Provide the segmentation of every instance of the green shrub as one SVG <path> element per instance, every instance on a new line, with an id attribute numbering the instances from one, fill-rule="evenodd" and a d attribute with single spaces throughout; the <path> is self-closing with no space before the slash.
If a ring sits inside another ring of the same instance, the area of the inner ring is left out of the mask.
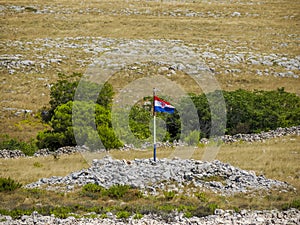
<path id="1" fill-rule="evenodd" d="M 193 214 L 190 212 L 188 211 L 184 213 L 184 217 L 189 218 L 193 217 Z"/>
<path id="2" fill-rule="evenodd" d="M 240 211 L 239 207 L 234 206 L 233 209 L 236 213 L 239 213 L 241 210 Z"/>
<path id="3" fill-rule="evenodd" d="M 131 213 L 127 211 L 120 211 L 116 213 L 117 220 L 118 219 L 128 219 L 131 215 Z"/>
<path id="4" fill-rule="evenodd" d="M 21 187 L 23 185 L 19 183 L 10 178 L 0 178 L 0 192 L 11 191 L 13 191 Z"/>
<path id="5" fill-rule="evenodd" d="M 88 183 L 90 184 L 87 184 L 82 187 L 82 191 L 85 192 L 99 193 L 100 192 L 104 190 L 105 189 L 101 186 L 97 184 L 92 183 Z"/>
<path id="6" fill-rule="evenodd" d="M 37 138 L 38 141 L 37 144 L 39 148 L 47 148 L 51 151 L 54 151 L 63 146 L 66 145 L 66 141 L 65 143 L 66 138 L 64 134 L 51 131 L 42 131 L 44 132 L 39 132 Z"/>
<path id="7" fill-rule="evenodd" d="M 215 210 L 219 207 L 217 203 L 212 203 L 214 202 L 210 203 L 207 205 L 207 206 L 211 214 L 212 213 L 213 214 Z"/>
<path id="8" fill-rule="evenodd" d="M 23 215 L 31 215 L 34 210 L 32 209 L 16 209 L 10 210 L 4 209 L 0 209 L 0 215 L 7 215 L 12 217 L 12 219 L 17 219 L 21 217 Z"/>
<path id="9" fill-rule="evenodd" d="M 115 134 L 110 120 L 111 116 L 111 112 L 107 109 L 99 105 L 92 102 L 74 101 L 76 102 L 70 101 L 67 103 L 57 106 L 51 119 L 50 124 L 53 130 L 40 132 L 37 137 L 38 141 L 37 143 L 39 148 L 48 148 L 51 150 L 55 150 L 60 147 L 64 146 L 85 145 L 89 147 L 92 150 L 102 149 L 104 147 L 107 149 L 117 148 L 122 146 L 122 144 L 118 139 Z"/>
<path id="10" fill-rule="evenodd" d="M 163 193 L 165 197 L 167 200 L 171 200 L 175 197 L 176 193 L 175 191 L 164 191 Z"/>
<path id="11" fill-rule="evenodd" d="M 102 213 L 100 216 L 101 219 L 109 218 L 108 217 L 106 213 Z"/>
<path id="12" fill-rule="evenodd" d="M 82 194 L 85 196 L 89 197 L 93 199 L 97 199 L 101 196 L 106 192 L 105 188 L 103 188 L 103 187 L 96 184 L 90 183 L 85 185 L 82 188 Z"/>
<path id="13" fill-rule="evenodd" d="M 283 210 L 286 210 L 292 208 L 299 209 L 300 211 L 300 199 L 293 199 L 295 200 L 291 200 L 293 201 L 289 203 L 285 203 L 282 207 Z"/>
<path id="14" fill-rule="evenodd" d="M 136 213 L 133 218 L 134 219 L 139 219 L 143 218 L 143 214 L 137 213 Z"/>
<path id="15" fill-rule="evenodd" d="M 93 101 L 107 109 L 111 107 L 112 102 L 112 98 L 114 94 L 112 86 L 108 83 L 103 84 L 100 85 L 94 82 L 86 81 L 82 79 L 81 80 L 82 74 L 78 73 L 74 73 L 70 75 L 59 73 L 59 80 L 55 83 L 53 83 L 50 92 L 50 109 L 43 109 L 42 116 L 43 121 L 49 122 L 54 114 L 55 109 L 59 106 L 75 99 L 82 101 Z M 99 94 L 100 88 L 101 90 Z"/>
<path id="16" fill-rule="evenodd" d="M 300 199 L 296 200 L 293 200 L 290 206 L 292 207 L 290 208 L 293 208 L 300 209 Z"/>
<path id="17" fill-rule="evenodd" d="M 202 217 L 210 215 L 214 213 L 214 209 L 212 212 L 212 209 L 210 207 L 206 206 L 198 206 L 198 207 L 192 210 L 189 211 L 191 212 L 193 216 L 200 217 Z"/>
<path id="18" fill-rule="evenodd" d="M 21 150 L 24 154 L 28 156 L 32 156 L 35 152 L 37 149 L 37 147 L 33 139 L 29 143 L 22 141 L 18 141 L 18 140 L 14 138 L 10 138 L 8 135 L 4 135 L 0 137 L 0 149 L 15 150 Z"/>
<path id="19" fill-rule="evenodd" d="M 54 216 L 60 218 L 62 219 L 65 219 L 70 216 L 70 213 L 72 213 L 73 209 L 69 207 L 56 207 L 50 210 L 50 214 L 56 215 Z"/>
<path id="20" fill-rule="evenodd" d="M 188 145 L 197 145 L 199 142 L 200 132 L 196 130 L 195 130 L 191 132 L 184 138 L 184 140 Z"/>
<path id="21" fill-rule="evenodd" d="M 222 91 L 226 106 L 226 119 L 227 117 L 226 133 L 231 135 L 239 133 L 256 133 L 262 131 L 266 131 L 271 129 L 275 129 L 279 127 L 286 127 L 299 125 L 300 121 L 300 99 L 296 94 L 285 92 L 283 88 L 273 91 L 253 91 L 253 92 L 245 90 L 227 91 Z M 201 137 L 209 137 L 211 129 L 211 117 L 218 121 L 217 115 L 211 115 L 210 106 L 206 96 L 209 96 L 213 99 L 218 96 L 218 91 L 212 93 L 197 95 L 190 95 L 197 109 L 199 120 L 201 133 Z"/>
<path id="22" fill-rule="evenodd" d="M 112 186 L 106 191 L 106 192 L 109 197 L 119 199 L 123 197 L 129 189 L 131 187 L 127 185 L 123 185 L 117 184 Z"/>

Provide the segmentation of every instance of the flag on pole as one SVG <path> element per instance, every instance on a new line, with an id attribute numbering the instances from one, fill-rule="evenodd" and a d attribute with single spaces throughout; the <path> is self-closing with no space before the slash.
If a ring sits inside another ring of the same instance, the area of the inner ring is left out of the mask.
<path id="1" fill-rule="evenodd" d="M 168 102 L 159 98 L 156 96 L 154 96 L 154 112 L 166 112 L 171 114 L 175 112 L 174 111 L 175 107 L 173 106 Z"/>

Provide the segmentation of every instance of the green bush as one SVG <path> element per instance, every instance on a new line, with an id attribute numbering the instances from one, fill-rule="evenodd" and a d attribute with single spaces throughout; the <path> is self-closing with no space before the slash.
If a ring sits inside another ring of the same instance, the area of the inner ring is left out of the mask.
<path id="1" fill-rule="evenodd" d="M 191 132 L 189 132 L 191 133 L 187 135 L 184 139 L 185 142 L 189 145 L 197 145 L 199 143 L 200 133 L 199 131 L 195 130 Z"/>
<path id="2" fill-rule="evenodd" d="M 193 214 L 190 212 L 188 211 L 184 213 L 184 217 L 189 218 L 193 217 Z"/>
<path id="3" fill-rule="evenodd" d="M 0 192 L 13 191 L 21 187 L 23 185 L 19 183 L 10 178 L 0 178 Z"/>
<path id="4" fill-rule="evenodd" d="M 294 208 L 300 210 L 300 199 L 293 199 L 295 200 L 291 200 L 293 201 L 289 203 L 285 203 L 282 207 L 283 210 L 288 210 L 286 209 Z"/>
<path id="5" fill-rule="evenodd" d="M 56 217 L 63 219 L 65 219 L 70 216 L 70 213 L 72 213 L 73 209 L 69 207 L 56 207 L 50 210 L 50 214 L 52 214 Z"/>
<path id="6" fill-rule="evenodd" d="M 18 141 L 18 140 L 14 138 L 10 138 L 8 135 L 4 135 L 0 137 L 0 149 L 15 150 L 21 150 L 24 154 L 28 156 L 32 156 L 35 152 L 37 149 L 37 147 L 34 141 L 32 140 L 28 143 L 27 143 L 23 141 Z"/>
<path id="7" fill-rule="evenodd" d="M 219 207 L 217 203 L 211 202 L 210 204 L 209 202 L 207 206 L 211 214 L 213 214 L 215 210 Z"/>
<path id="8" fill-rule="evenodd" d="M 176 210 L 178 208 L 174 205 L 170 204 L 164 204 L 166 205 L 162 205 L 158 207 L 159 210 L 170 213 L 171 212 Z"/>
<path id="9" fill-rule="evenodd" d="M 87 184 L 82 187 L 82 191 L 85 192 L 99 193 L 103 191 L 105 189 L 101 186 L 93 183 L 88 183 L 90 184 Z"/>
<path id="10" fill-rule="evenodd" d="M 128 219 L 131 215 L 131 213 L 127 211 L 120 211 L 116 213 L 117 220 L 118 219 Z"/>
<path id="11" fill-rule="evenodd" d="M 101 219 L 109 218 L 108 217 L 106 213 L 102 213 L 100 216 Z"/>
<path id="12" fill-rule="evenodd" d="M 182 138 L 191 145 L 197 144 L 200 138 L 211 137 L 212 125 L 216 135 L 228 134 L 233 135 L 239 133 L 255 133 L 281 127 L 295 126 L 300 124 L 300 98 L 295 94 L 286 92 L 282 88 L 275 91 L 248 91 L 244 90 L 228 91 L 218 91 L 200 95 L 190 94 L 191 99 L 197 111 L 197 115 L 193 115 L 187 98 L 182 99 L 178 104 L 174 114 L 157 113 L 157 117 L 164 121 L 167 133 L 164 129 L 157 128 L 157 137 L 162 136 L 163 141 L 173 141 Z M 54 150 L 63 146 L 86 145 L 93 150 L 105 147 L 107 149 L 118 148 L 123 145 L 116 135 L 112 125 L 112 116 L 111 112 L 112 100 L 114 93 L 111 85 L 107 83 L 101 85 L 83 80 L 81 74 L 75 73 L 69 76 L 60 73 L 60 79 L 52 86 L 50 94 L 50 108 L 42 114 L 43 120 L 48 122 L 53 128 L 49 131 L 40 132 L 37 137 L 37 144 L 39 148 L 47 148 Z M 141 143 L 137 140 L 148 141 L 151 136 L 151 106 L 147 107 L 139 103 L 130 108 L 129 119 L 126 112 L 123 119 L 121 108 L 118 118 L 118 136 L 127 143 L 136 145 Z M 224 98 L 226 111 L 219 102 Z M 184 112 L 186 121 L 181 121 L 182 117 L 179 112 Z M 224 127 L 224 117 L 226 113 L 226 127 Z M 143 100 L 152 101 L 152 96 Z M 128 133 L 128 124 L 131 132 Z M 28 149 L 28 154 L 33 154 Z M 216 123 L 212 124 L 212 118 Z M 14 145 L 13 141 L 8 145 Z M 217 112 L 215 116 L 211 114 Z"/>
<path id="13" fill-rule="evenodd" d="M 103 187 L 96 184 L 90 183 L 85 185 L 82 188 L 82 194 L 85 196 L 89 197 L 93 199 L 97 199 L 106 193 L 105 187 L 104 189 Z"/>
<path id="14" fill-rule="evenodd" d="M 143 214 L 137 213 L 136 213 L 133 218 L 134 219 L 142 219 L 143 218 Z"/>
<path id="15" fill-rule="evenodd" d="M 86 81 L 82 79 L 82 74 L 78 73 L 74 73 L 70 75 L 59 73 L 58 75 L 60 79 L 55 83 L 53 83 L 50 92 L 50 109 L 44 108 L 42 113 L 41 113 L 43 121 L 49 122 L 54 114 L 55 109 L 59 106 L 75 99 L 82 101 L 93 101 L 105 108 L 110 109 L 112 102 L 112 98 L 114 94 L 113 90 L 112 85 L 106 83 L 102 85 L 92 82 Z M 101 90 L 99 94 L 100 88 Z"/>
<path id="16" fill-rule="evenodd" d="M 10 210 L 4 209 L 0 209 L 0 215 L 7 215 L 12 217 L 12 219 L 17 219 L 21 217 L 23 215 L 31 215 L 34 210 L 32 209 L 16 209 Z"/>
<path id="17" fill-rule="evenodd" d="M 130 186 L 126 185 L 123 185 L 117 184 L 112 186 L 111 186 L 106 192 L 109 197 L 119 199 L 123 197 L 127 192 L 129 190 Z"/>
<path id="18" fill-rule="evenodd" d="M 295 126 L 300 124 L 300 99 L 296 94 L 285 92 L 283 88 L 275 91 L 255 91 L 253 92 L 244 90 L 228 91 L 222 91 L 226 106 L 227 120 L 226 133 L 231 135 L 239 133 L 255 133 L 272 129 L 275 129 L 279 127 L 286 127 Z M 201 137 L 209 137 L 211 128 L 211 117 L 217 120 L 216 115 L 211 115 L 210 108 L 206 97 L 203 93 L 202 95 L 192 95 L 191 97 L 197 109 L 198 113 L 201 133 Z M 217 92 L 209 93 L 210 96 L 217 95 Z"/>
<path id="19" fill-rule="evenodd" d="M 71 141 L 70 140 L 66 140 L 66 137 L 64 133 L 59 133 L 51 131 L 41 131 L 43 132 L 39 132 L 37 136 L 37 145 L 40 149 L 43 148 L 47 148 L 51 151 L 54 151 L 63 146 L 69 145 L 66 143 Z"/>
<path id="20" fill-rule="evenodd" d="M 111 115 L 110 111 L 99 105 L 92 102 L 71 101 L 58 106 L 55 110 L 50 122 L 52 129 L 51 131 L 44 131 L 39 133 L 37 137 L 38 141 L 37 143 L 39 148 L 48 148 L 51 150 L 55 150 L 60 147 L 65 146 L 84 145 L 88 146 L 92 150 L 103 149 L 104 147 L 107 149 L 122 147 L 122 143 L 117 138 L 112 128 L 111 121 L 110 122 Z"/>

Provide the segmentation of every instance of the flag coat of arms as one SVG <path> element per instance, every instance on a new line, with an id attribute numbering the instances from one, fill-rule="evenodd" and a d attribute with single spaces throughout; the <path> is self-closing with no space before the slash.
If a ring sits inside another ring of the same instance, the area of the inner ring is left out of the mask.
<path id="1" fill-rule="evenodd" d="M 173 106 L 168 102 L 159 98 L 156 96 L 154 96 L 154 112 L 166 112 L 171 114 L 175 112 L 174 111 L 175 107 Z"/>

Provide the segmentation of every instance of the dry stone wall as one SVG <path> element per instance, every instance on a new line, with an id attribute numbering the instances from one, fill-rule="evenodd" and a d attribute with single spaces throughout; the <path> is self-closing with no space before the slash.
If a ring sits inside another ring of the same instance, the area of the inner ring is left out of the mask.
<path id="1" fill-rule="evenodd" d="M 225 135 L 218 138 L 214 139 L 214 141 L 221 141 L 225 143 L 232 143 L 241 141 L 248 142 L 254 142 L 258 141 L 262 142 L 268 139 L 286 136 L 293 135 L 300 136 L 300 126 L 295 126 L 288 128 L 279 128 L 275 130 L 264 132 L 257 134 L 238 134 L 231 136 L 229 135 Z M 65 146 L 67 147 L 62 147 L 53 152 L 48 149 L 40 149 L 33 155 L 36 157 L 46 156 L 53 155 L 58 156 L 64 154 L 72 154 L 77 152 L 81 152 L 88 151 L 88 148 L 85 146 Z M 22 151 L 18 150 L 8 150 L 4 149 L 0 151 L 0 158 L 14 158 L 25 157 L 25 155 Z M 180 140 L 179 140 L 172 143 L 168 142 L 158 142 L 157 145 L 159 147 L 186 146 L 184 145 L 188 145 Z M 119 150 L 133 150 L 137 148 L 132 144 L 126 144 Z M 152 144 L 148 142 L 143 144 L 142 149 L 151 148 Z M 207 144 L 212 140 L 204 138 L 200 140 L 200 143 Z"/>

